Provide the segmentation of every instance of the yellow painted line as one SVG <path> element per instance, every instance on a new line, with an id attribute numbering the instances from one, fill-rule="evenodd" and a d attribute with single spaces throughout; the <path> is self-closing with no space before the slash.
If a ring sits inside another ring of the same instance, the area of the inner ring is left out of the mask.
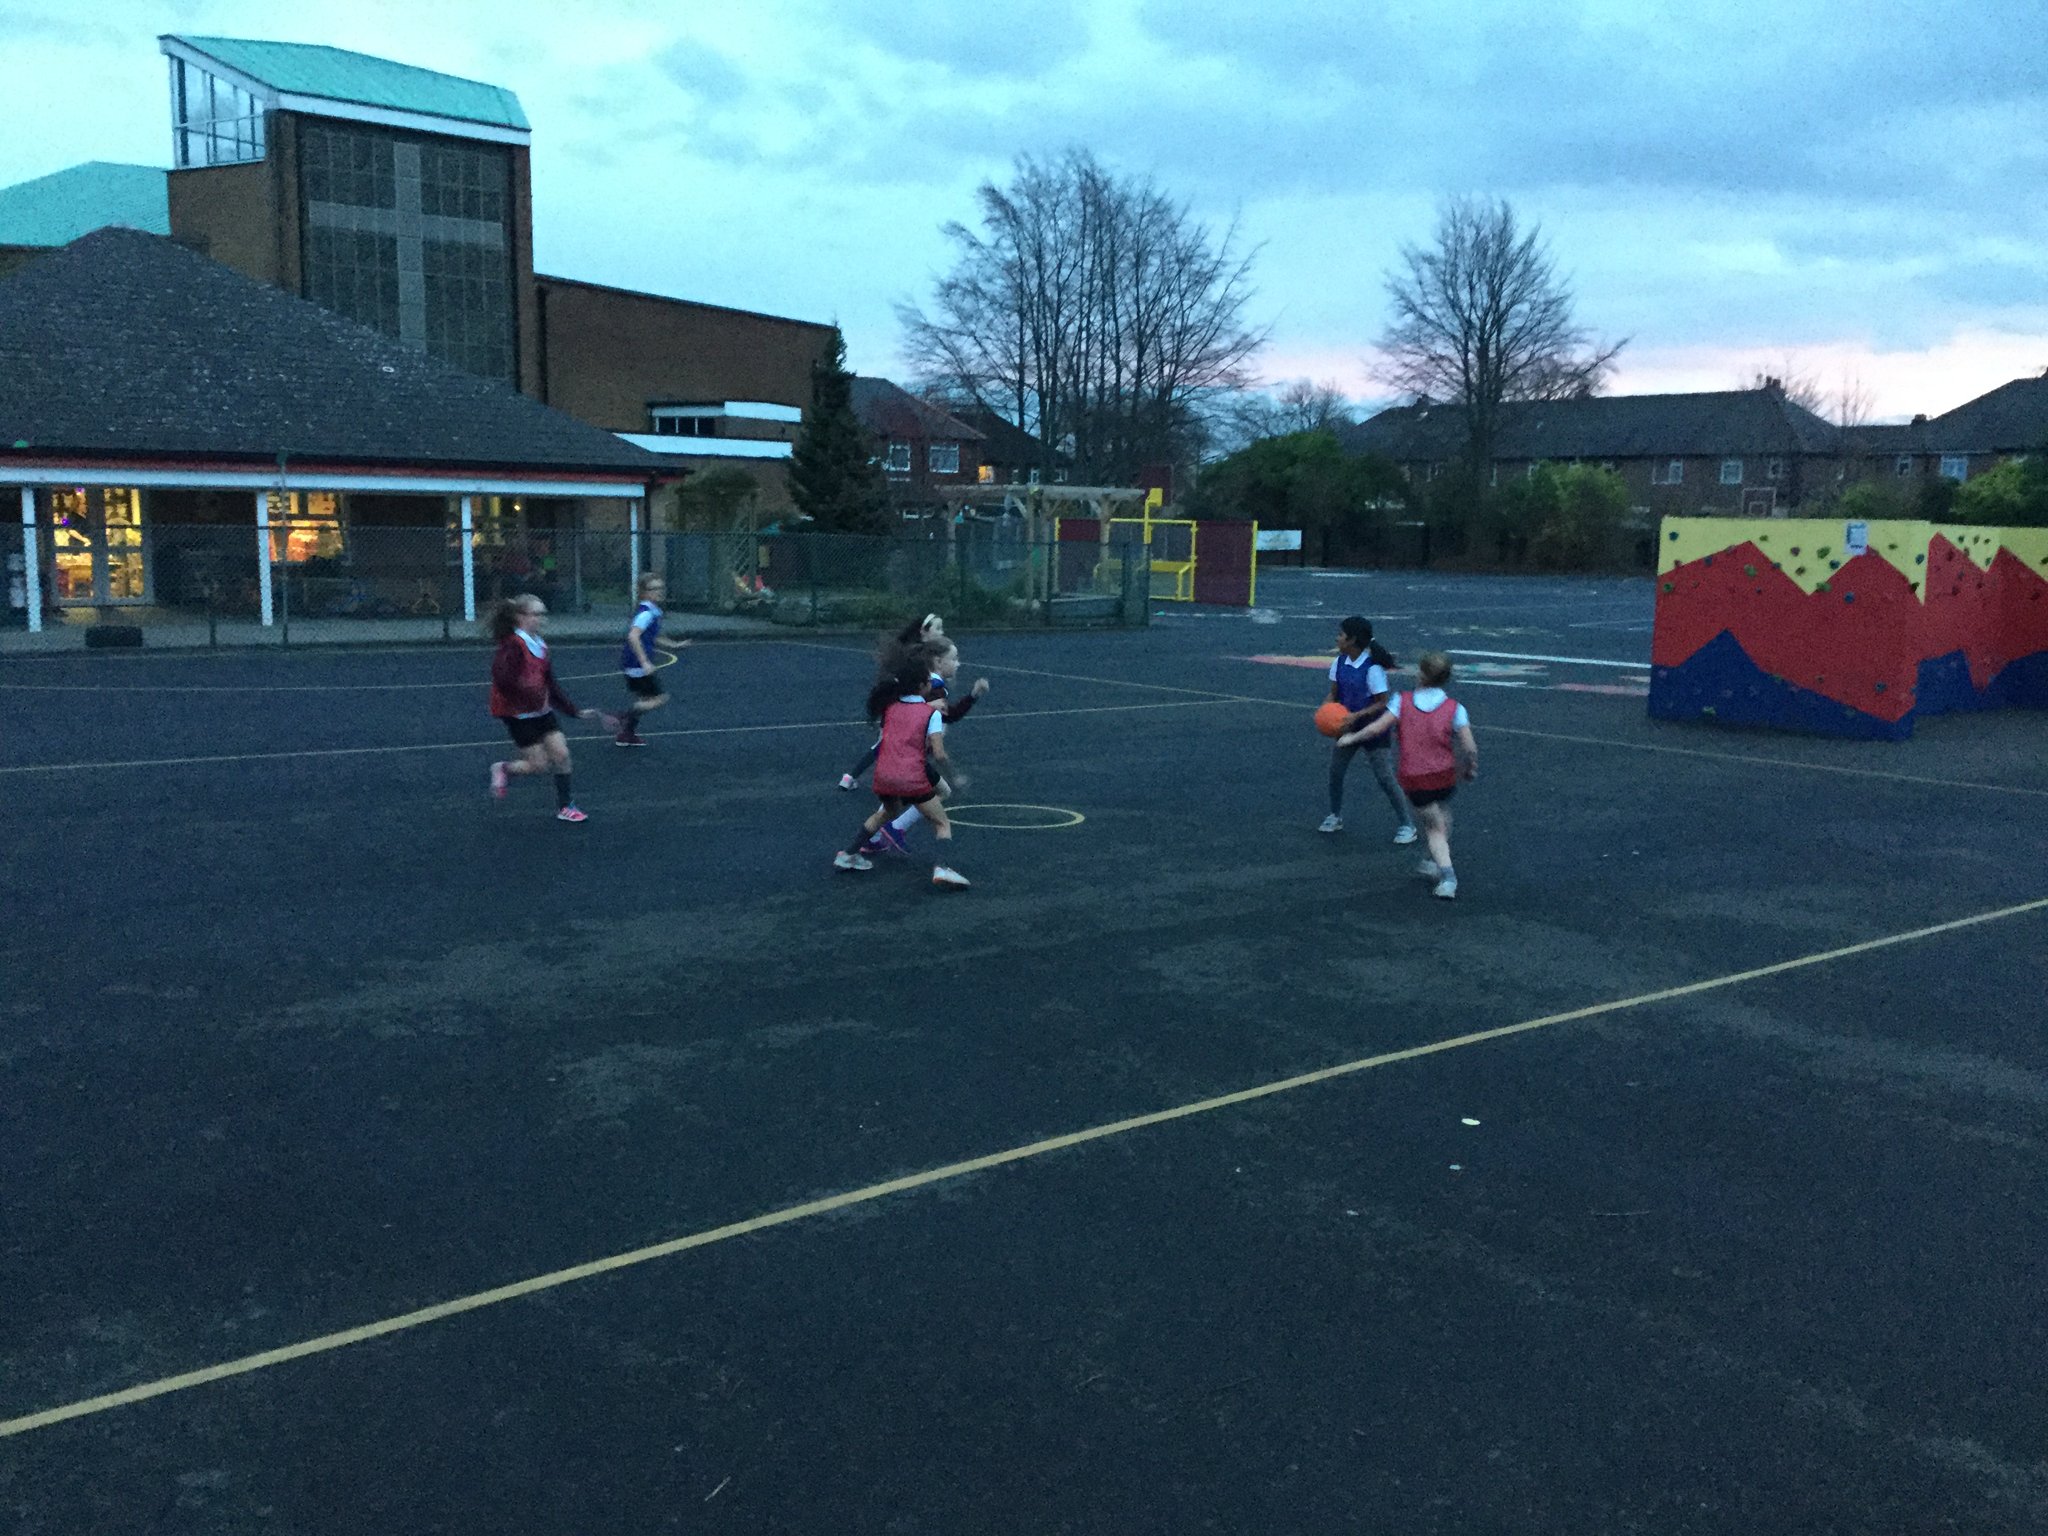
<path id="1" fill-rule="evenodd" d="M 1579 1021 L 1702 994 L 2047 910 L 2048 896 L 1731 973 L 1353 1060 L 1215 1096 L 1062 1134 L 779 1209 L 709 1229 L 531 1277 L 394 1316 L 2 1421 L 0 1438 L 17 1436 L 61 1423 L 338 1350 L 737 1238 L 1118 1136 L 1242 1105 L 1359 1073 Z"/>
<path id="2" fill-rule="evenodd" d="M 202 755 L 132 760 L 106 760 L 0 766 L 0 775 L 79 772 L 89 770 L 160 768 L 164 767 L 337 758 L 499 747 L 507 746 L 503 735 L 490 738 L 437 743 L 289 750 L 280 752 Z M 1239 702 L 1228 697 L 1143 704 L 1131 704 L 1028 711 L 995 710 L 976 718 L 984 722 L 1108 713 L 1116 714 L 1196 707 Z M 668 738 L 748 734 L 827 729 L 867 728 L 865 720 L 843 718 L 789 723 L 643 731 L 647 737 Z"/>

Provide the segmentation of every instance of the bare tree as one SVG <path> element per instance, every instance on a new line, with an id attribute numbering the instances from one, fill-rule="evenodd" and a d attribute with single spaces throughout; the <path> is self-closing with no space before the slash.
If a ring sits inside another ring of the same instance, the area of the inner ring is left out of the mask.
<path id="1" fill-rule="evenodd" d="M 1393 319 L 1379 342 L 1385 379 L 1402 392 L 1456 404 L 1464 412 L 1469 460 L 1476 470 L 1490 461 L 1505 402 L 1597 394 L 1626 341 L 1603 346 L 1576 323 L 1570 284 L 1559 276 L 1538 225 L 1523 230 L 1508 202 L 1455 199 L 1441 206 L 1431 246 L 1403 245 L 1401 267 L 1386 278 Z"/>
<path id="2" fill-rule="evenodd" d="M 955 249 L 953 266 L 935 284 L 930 311 L 911 303 L 898 308 L 907 350 L 923 384 L 992 409 L 1043 440 L 1048 455 L 1065 450 L 1082 480 L 1127 481 L 1146 463 L 1186 458 L 1204 437 L 1204 399 L 1242 386 L 1264 335 L 1244 323 L 1254 253 L 1241 252 L 1235 226 L 1215 234 L 1145 178 L 1119 177 L 1082 150 L 1048 163 L 1023 156 L 1007 188 L 985 182 L 977 191 L 980 229 L 949 223 L 944 232 Z"/>
<path id="3" fill-rule="evenodd" d="M 1210 413 L 1213 451 L 1229 453 L 1266 438 L 1307 431 L 1332 431 L 1357 420 L 1354 405 L 1337 382 L 1296 379 L 1275 390 L 1259 389 L 1231 393 L 1217 398 Z"/>

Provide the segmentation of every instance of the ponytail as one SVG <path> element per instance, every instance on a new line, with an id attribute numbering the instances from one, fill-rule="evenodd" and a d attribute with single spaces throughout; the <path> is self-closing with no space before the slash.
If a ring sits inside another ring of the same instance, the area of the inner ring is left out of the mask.
<path id="1" fill-rule="evenodd" d="M 541 607 L 539 598 L 532 594 L 520 594 L 512 597 L 499 599 L 492 607 L 486 621 L 494 641 L 502 642 L 516 632 L 518 615 Z"/>
<path id="2" fill-rule="evenodd" d="M 867 697 L 866 714 L 870 722 L 879 723 L 890 704 L 907 695 L 922 695 L 928 683 L 930 672 L 925 651 L 920 647 L 893 669 L 880 676 Z"/>
<path id="3" fill-rule="evenodd" d="M 1385 670 L 1391 671 L 1397 667 L 1397 659 L 1393 653 L 1376 639 L 1368 643 L 1368 652 L 1371 662 Z"/>

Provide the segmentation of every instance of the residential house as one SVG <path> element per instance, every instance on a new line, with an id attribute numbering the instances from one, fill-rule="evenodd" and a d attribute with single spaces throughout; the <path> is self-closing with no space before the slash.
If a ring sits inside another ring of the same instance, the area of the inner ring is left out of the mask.
<path id="1" fill-rule="evenodd" d="M 1845 484 L 1872 478 L 1965 480 L 2007 459 L 2048 446 L 2048 375 L 2009 382 L 1940 416 L 1915 416 L 1910 423 L 1837 427 L 1789 399 L 1774 379 L 1752 390 L 1603 397 L 1506 405 L 1487 478 L 1496 487 L 1541 462 L 1596 463 L 1616 470 L 1629 485 L 1632 504 L 1655 516 L 1670 513 L 1783 514 L 1833 495 Z M 1465 441 L 1463 416 L 1456 406 L 1420 402 L 1383 411 L 1340 435 L 1350 452 L 1379 454 L 1399 464 L 1418 485 L 1438 477 L 1461 459 Z"/>
<path id="2" fill-rule="evenodd" d="M 981 454 L 985 438 L 981 431 L 885 379 L 861 376 L 852 379 L 851 404 L 856 417 L 875 440 L 876 460 L 886 475 L 892 503 L 906 510 L 942 505 L 981 484 Z"/>
<path id="3" fill-rule="evenodd" d="M 1070 458 L 984 405 L 948 407 L 951 414 L 983 434 L 980 481 L 984 484 L 1010 485 L 1040 482 L 1063 483 L 1069 478 Z"/>
<path id="4" fill-rule="evenodd" d="M 1503 407 L 1488 476 L 1496 487 L 1544 462 L 1596 464 L 1617 472 L 1629 487 L 1631 502 L 1652 514 L 1718 512 L 1780 513 L 1832 487 L 1840 436 L 1832 425 L 1790 399 L 1774 381 L 1761 389 L 1511 402 Z M 1384 411 L 1338 433 L 1350 452 L 1379 454 L 1401 465 L 1417 485 L 1436 478 L 1462 458 L 1467 438 L 1462 412 L 1455 406 L 1421 402 Z"/>

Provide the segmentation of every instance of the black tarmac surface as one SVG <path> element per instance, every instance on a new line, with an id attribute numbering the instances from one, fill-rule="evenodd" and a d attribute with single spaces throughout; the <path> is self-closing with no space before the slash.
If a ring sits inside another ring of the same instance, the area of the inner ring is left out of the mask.
<path id="1" fill-rule="evenodd" d="M 1651 993 L 2048 898 L 2048 718 L 2012 714 L 1936 721 L 1904 745 L 1836 743 L 1652 724 L 1636 694 L 1648 652 L 1649 582 L 1266 574 L 1258 616 L 1177 610 L 1143 633 L 962 636 L 966 668 L 994 691 L 952 738 L 975 804 L 1043 806 L 1086 818 L 1061 830 L 960 830 L 966 894 L 934 893 L 924 857 L 850 877 L 828 865 L 869 804 L 832 786 L 862 745 L 868 653 L 857 638 L 701 644 L 685 652 L 647 752 L 576 738 L 581 827 L 557 824 L 538 781 L 491 802 L 482 651 L 57 657 L 0 666 L 0 1179 L 0 1417 L 8 1421 L 927 1169 L 1335 1065 L 1607 1002 L 1625 1006 L 1110 1135 L 231 1377 L 0 1437 L 0 1530 L 21 1535 L 476 1532 L 1980 1533 L 2048 1530 L 2048 908 L 1670 999 Z M 1319 836 L 1327 747 L 1308 725 L 1322 676 L 1245 657 L 1324 654 L 1344 613 L 1367 612 L 1404 659 L 1429 644 L 1508 655 L 1460 658 L 1483 774 L 1455 803 L 1459 900 L 1432 902 L 1362 764 L 1353 771 L 1344 833 Z M 572 694 L 616 706 L 613 647 L 558 652 Z"/>

